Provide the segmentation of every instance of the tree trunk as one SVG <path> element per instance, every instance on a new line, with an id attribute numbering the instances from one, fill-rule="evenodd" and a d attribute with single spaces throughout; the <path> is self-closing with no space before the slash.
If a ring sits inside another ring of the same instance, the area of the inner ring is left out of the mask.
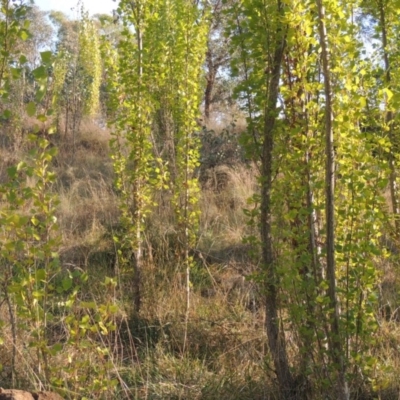
<path id="1" fill-rule="evenodd" d="M 141 304 L 141 275 L 142 253 L 142 244 L 140 241 L 136 249 L 132 254 L 131 260 L 133 264 L 133 292 L 132 299 L 134 307 L 135 312 L 138 313 L 140 312 Z M 141 228 L 137 228 L 138 230 Z"/>
<path id="2" fill-rule="evenodd" d="M 276 267 L 273 256 L 271 227 L 272 223 L 271 197 L 272 177 L 272 157 L 274 141 L 274 128 L 276 120 L 278 116 L 277 107 L 282 60 L 286 43 L 286 33 L 283 32 L 282 23 L 279 19 L 276 35 L 276 46 L 273 59 L 272 72 L 269 78 L 267 98 L 264 114 L 264 124 L 262 156 L 261 199 L 261 220 L 260 225 L 262 244 L 262 255 L 266 276 L 265 288 L 266 290 L 266 330 L 268 338 L 269 347 L 273 360 L 280 388 L 281 398 L 288 399 L 294 395 L 293 388 L 294 381 L 289 367 L 284 334 L 280 328 L 280 323 L 278 313 L 278 281 Z M 278 1 L 278 18 L 284 13 L 282 3 Z"/>
<path id="3" fill-rule="evenodd" d="M 136 225 L 136 240 L 135 247 L 133 250 L 134 255 L 133 284 L 133 303 L 135 308 L 135 312 L 139 315 L 141 307 L 141 283 L 143 256 L 142 252 L 143 242 L 142 227 L 143 209 L 143 205 L 141 193 L 143 184 L 141 175 L 140 173 L 135 176 L 135 180 L 133 190 L 134 201 L 133 220 Z M 142 99 L 142 90 L 143 62 L 142 58 L 143 52 L 143 33 L 141 29 L 141 22 L 140 7 L 138 7 L 136 16 L 137 24 L 136 30 L 138 51 L 138 75 L 139 79 L 138 98 L 139 104 Z M 139 139 L 139 143 L 136 143 L 137 148 L 135 152 L 138 165 L 140 165 L 142 161 L 142 147 Z M 140 110 L 138 115 L 139 125 L 139 134 L 141 139 L 144 140 L 142 123 L 143 121 L 142 110 Z M 132 3 L 132 11 L 134 8 L 134 4 Z"/>
<path id="4" fill-rule="evenodd" d="M 205 103 L 204 110 L 204 114 L 207 121 L 209 120 L 212 100 L 212 92 L 214 87 L 217 70 L 217 67 L 213 65 L 212 53 L 209 48 L 206 55 L 206 59 L 208 71 L 206 78 L 207 83 L 206 85 L 204 101 Z"/>
<path id="5" fill-rule="evenodd" d="M 326 160 L 325 180 L 326 190 L 326 229 L 327 233 L 326 242 L 326 265 L 328 289 L 328 294 L 330 302 L 330 330 L 329 345 L 331 361 L 337 367 L 337 398 L 345 400 L 349 399 L 349 393 L 345 373 L 345 367 L 340 335 L 339 324 L 339 311 L 336 290 L 335 237 L 334 184 L 335 180 L 335 154 L 334 145 L 332 91 L 331 83 L 330 64 L 330 56 L 325 21 L 325 10 L 321 0 L 317 0 L 320 40 L 322 61 L 324 77 L 325 111 Z"/>

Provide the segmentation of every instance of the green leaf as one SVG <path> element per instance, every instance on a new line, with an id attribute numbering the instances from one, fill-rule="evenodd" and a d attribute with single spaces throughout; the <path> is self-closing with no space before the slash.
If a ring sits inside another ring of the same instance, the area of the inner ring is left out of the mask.
<path id="1" fill-rule="evenodd" d="M 8 119 L 10 118 L 12 114 L 10 110 L 6 109 L 7 110 L 4 110 L 3 114 L 3 118 Z"/>
<path id="2" fill-rule="evenodd" d="M 42 84 L 38 90 L 37 90 L 36 94 L 35 99 L 38 103 L 43 99 L 46 92 L 46 87 L 43 85 Z"/>
<path id="3" fill-rule="evenodd" d="M 36 299 L 40 299 L 43 298 L 45 293 L 43 291 L 39 290 L 35 290 L 32 292 L 32 296 Z"/>
<path id="4" fill-rule="evenodd" d="M 68 291 L 72 286 L 72 282 L 73 283 L 71 278 L 69 277 L 67 277 L 62 280 L 62 286 L 64 290 L 64 291 Z"/>
<path id="5" fill-rule="evenodd" d="M 48 64 L 50 64 L 52 60 L 52 57 L 53 55 L 51 51 L 43 51 L 45 52 L 41 52 L 40 55 L 43 63 Z"/>
<path id="6" fill-rule="evenodd" d="M 44 66 L 40 66 L 32 71 L 32 73 L 36 80 L 37 79 L 43 79 L 47 77 L 47 71 L 45 67 Z"/>
<path id="7" fill-rule="evenodd" d="M 14 179 L 17 175 L 18 170 L 17 167 L 18 166 L 12 166 L 7 169 L 7 173 L 10 179 Z"/>
<path id="8" fill-rule="evenodd" d="M 33 102 L 29 102 L 27 106 L 26 107 L 27 114 L 32 117 L 33 116 L 36 114 L 36 104 Z"/>
<path id="9" fill-rule="evenodd" d="M 57 155 L 58 151 L 57 147 L 51 147 L 53 148 L 49 148 L 47 151 L 47 155 L 48 153 L 51 157 L 55 157 L 53 156 Z M 55 221 L 53 222 L 56 222 L 56 218 Z"/>
<path id="10" fill-rule="evenodd" d="M 58 353 L 58 352 L 62 351 L 63 347 L 64 346 L 60 343 L 55 343 L 57 344 L 53 345 L 52 349 L 56 352 Z"/>
<path id="11" fill-rule="evenodd" d="M 88 302 L 82 301 L 80 304 L 80 306 L 85 308 L 92 309 L 96 309 L 96 303 L 94 302 Z"/>
<path id="12" fill-rule="evenodd" d="M 36 270 L 35 276 L 37 281 L 45 281 L 46 279 L 46 272 L 43 268 Z"/>
<path id="13" fill-rule="evenodd" d="M 43 114 L 41 114 L 37 116 L 37 119 L 42 122 L 43 122 L 47 121 L 47 117 Z"/>
<path id="14" fill-rule="evenodd" d="M 30 36 L 28 31 L 24 29 L 22 29 L 19 33 L 19 37 L 24 41 L 26 41 L 29 37 Z"/>
<path id="15" fill-rule="evenodd" d="M 393 92 L 389 89 L 388 88 L 384 88 L 382 91 L 387 97 L 387 101 L 389 102 L 393 96 Z"/>
<path id="16" fill-rule="evenodd" d="M 14 78 L 12 79 L 19 79 L 21 76 L 21 70 L 22 72 L 21 68 L 10 68 L 12 77 Z"/>

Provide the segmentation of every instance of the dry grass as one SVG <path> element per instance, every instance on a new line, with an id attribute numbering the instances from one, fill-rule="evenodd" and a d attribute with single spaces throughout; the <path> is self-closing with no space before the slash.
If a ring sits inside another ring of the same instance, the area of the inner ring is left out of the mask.
<path id="1" fill-rule="evenodd" d="M 254 167 L 240 166 L 233 168 L 225 166 L 220 166 L 208 170 L 204 172 L 201 178 L 202 184 L 202 191 L 200 203 L 201 211 L 201 233 L 199 246 L 208 253 L 225 249 L 236 246 L 241 246 L 243 238 L 252 232 L 246 224 L 247 220 L 243 210 L 252 207 L 248 205 L 248 198 L 255 193 L 256 189 L 257 172 Z"/>
<path id="2" fill-rule="evenodd" d="M 254 313 L 248 308 L 251 285 L 243 279 L 243 270 L 249 267 L 249 258 L 242 244 L 243 236 L 249 232 L 242 209 L 246 207 L 247 196 L 255 191 L 255 170 L 243 166 L 235 169 L 221 166 L 210 172 L 212 176 L 204 184 L 201 201 L 202 217 L 199 249 L 206 257 L 207 271 L 202 260 L 198 260 L 199 267 L 192 272 L 193 288 L 188 326 L 184 324 L 186 302 L 181 267 L 175 264 L 168 268 L 168 259 L 161 259 L 174 248 L 175 233 L 171 228 L 171 210 L 158 208 L 159 215 L 150 227 L 158 232 L 150 236 L 153 255 L 158 252 L 153 249 L 163 247 L 162 257 L 153 259 L 143 272 L 144 302 L 140 320 L 133 328 L 130 320 L 130 337 L 140 354 L 140 365 L 128 363 L 131 372 L 126 371 L 126 362 L 120 364 L 121 373 L 130 393 L 136 393 L 137 398 L 171 398 L 194 399 L 233 398 L 239 394 L 239 398 L 264 398 L 265 360 L 265 336 L 263 328 L 263 308 Z M 115 197 L 111 185 L 112 174 L 104 170 L 104 149 L 90 128 L 77 137 L 76 154 L 72 163 L 67 150 L 60 149 L 66 152 L 61 165 L 65 166 L 60 175 L 60 221 L 62 228 L 65 254 L 72 251 L 76 257 L 69 260 L 89 270 L 101 267 L 101 263 L 94 261 L 93 254 L 113 244 L 104 239 L 118 217 Z M 183 348 L 185 330 L 187 330 L 187 345 Z M 237 368 L 239 362 L 242 367 L 239 373 Z M 123 346 L 129 346 L 125 339 Z M 170 261 L 175 262 L 172 255 Z"/>
<path id="3" fill-rule="evenodd" d="M 246 207 L 246 199 L 255 189 L 255 173 L 251 168 L 241 167 L 234 169 L 221 166 L 211 172 L 212 176 L 205 182 L 201 201 L 202 217 L 199 249 L 205 256 L 204 261 L 198 260 L 192 278 L 194 283 L 188 326 L 184 322 L 186 302 L 181 267 L 175 263 L 173 256 L 161 263 L 166 253 L 173 251 L 175 234 L 171 227 L 170 209 L 158 207 L 160 214 L 150 226 L 154 233 L 149 235 L 149 248 L 153 256 L 143 272 L 143 305 L 140 321 L 127 319 L 129 330 L 122 324 L 120 328 L 121 347 L 136 347 L 140 363 L 136 363 L 132 354 L 126 358 L 116 355 L 115 362 L 123 383 L 119 397 L 162 399 L 172 398 L 201 399 L 265 398 L 265 336 L 263 328 L 263 308 L 253 312 L 248 308 L 251 285 L 243 279 L 242 271 L 249 267 L 249 258 L 242 244 L 242 237 L 248 233 L 242 209 Z M 114 251 L 109 231 L 117 223 L 118 215 L 115 195 L 112 189 L 112 172 L 104 161 L 106 152 L 105 143 L 90 128 L 77 137 L 74 157 L 70 157 L 71 148 L 64 144 L 57 159 L 59 182 L 57 188 L 60 198 L 59 217 L 63 239 L 62 260 L 69 269 L 72 265 L 96 272 L 97 276 L 115 273 L 111 265 L 100 258 L 101 254 Z M 91 287 L 92 296 L 101 301 L 101 293 Z M 183 346 L 185 330 L 187 330 L 187 346 Z M 238 372 L 237 364 L 242 366 Z"/>

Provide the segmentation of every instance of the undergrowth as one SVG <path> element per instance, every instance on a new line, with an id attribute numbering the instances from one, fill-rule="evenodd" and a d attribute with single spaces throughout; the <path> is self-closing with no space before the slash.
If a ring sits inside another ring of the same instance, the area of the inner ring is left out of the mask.
<path id="1" fill-rule="evenodd" d="M 169 221 L 169 209 L 158 202 L 158 213 L 148 221 L 143 276 L 143 305 L 139 315 L 135 314 L 129 301 L 123 296 L 132 279 L 117 265 L 113 237 L 119 230 L 119 217 L 111 163 L 108 158 L 108 131 L 87 120 L 82 126 L 73 149 L 67 137 L 55 135 L 50 141 L 61 150 L 52 162 L 58 178 L 53 188 L 60 201 L 58 216 L 62 241 L 60 252 L 62 276 L 71 275 L 76 281 L 84 273 L 88 278 L 80 283 L 79 301 L 94 304 L 97 312 L 107 313 L 107 305 L 114 304 L 117 310 L 107 317 L 115 328 L 101 332 L 95 329 L 86 337 L 84 346 L 66 346 L 69 330 L 67 321 L 55 325 L 49 324 L 48 333 L 54 343 L 61 343 L 66 349 L 51 360 L 54 364 L 64 365 L 65 374 L 70 373 L 68 366 L 72 361 L 81 367 L 71 384 L 71 377 L 60 375 L 59 380 L 64 386 L 63 395 L 67 398 L 79 398 L 79 387 L 85 386 L 91 374 L 107 370 L 107 375 L 92 398 L 117 399 L 225 399 L 230 400 L 277 399 L 276 378 L 268 352 L 264 326 L 265 308 L 262 289 L 250 278 L 258 268 L 258 256 L 250 253 L 242 238 L 253 233 L 256 228 L 248 224 L 242 209 L 248 208 L 247 200 L 256 190 L 257 167 L 236 160 L 232 165 L 224 164 L 202 167 L 199 173 L 202 190 L 200 204 L 202 213 L 197 247 L 192 250 L 192 300 L 187 329 L 187 345 L 183 345 L 185 333 L 185 277 L 174 253 L 177 236 Z M 400 336 L 398 258 L 393 254 L 379 261 L 382 277 L 380 306 L 376 311 L 380 326 L 371 353 L 379 359 L 380 370 L 376 371 L 376 392 L 374 396 L 364 393 L 357 398 L 398 399 L 398 376 L 400 372 Z M 19 388 L 29 388 L 33 385 L 39 385 L 31 353 L 24 343 L 24 334 L 22 329 L 18 334 L 17 349 L 17 380 Z M 0 307 L 0 316 L 5 344 L 1 347 L 0 362 L 4 367 L 0 374 L 2 387 L 11 386 L 10 360 L 12 349 L 11 327 L 5 302 Z M 0 179 L 4 179 L 5 168 L 15 157 L 15 150 L 4 139 L 0 148 L 2 158 Z M 75 315 L 86 313 L 90 322 L 96 315 L 76 306 Z M 94 351 L 101 346 L 109 350 L 103 353 Z M 287 331 L 287 338 L 291 346 L 291 333 Z M 107 386 L 107 382 L 115 382 L 115 388 Z M 20 148 L 17 158 L 27 150 Z"/>

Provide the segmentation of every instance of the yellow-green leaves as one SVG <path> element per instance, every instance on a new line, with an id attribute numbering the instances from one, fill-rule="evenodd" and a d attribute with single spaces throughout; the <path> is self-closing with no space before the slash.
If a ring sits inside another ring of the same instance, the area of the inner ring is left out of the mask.
<path id="1" fill-rule="evenodd" d="M 101 61 L 99 35 L 93 21 L 89 19 L 88 14 L 82 11 L 82 15 L 79 25 L 79 44 L 78 67 L 82 74 L 83 94 L 83 105 L 84 113 L 89 116 L 95 116 L 99 110 L 99 95 L 102 72 L 102 65 Z"/>
<path id="2" fill-rule="evenodd" d="M 207 33 L 207 25 L 199 7 L 188 0 L 169 1 L 165 0 L 141 0 L 136 2 L 120 1 L 119 12 L 125 26 L 117 53 L 107 45 L 102 46 L 107 55 L 106 72 L 111 79 L 108 83 L 109 107 L 108 112 L 113 118 L 114 137 L 112 141 L 114 168 L 116 175 L 116 186 L 119 192 L 121 219 L 124 231 L 117 239 L 121 264 L 133 270 L 132 274 L 137 277 L 141 261 L 142 234 L 146 218 L 153 208 L 155 192 L 168 189 L 172 192 L 176 223 L 191 229 L 191 239 L 196 231 L 198 216 L 195 205 L 198 194 L 197 183 L 192 174 L 198 163 L 198 140 L 194 135 L 200 103 L 200 78 Z M 185 238 L 186 248 L 191 244 Z"/>
<path id="3" fill-rule="evenodd" d="M 29 102 L 26 107 L 27 114 L 32 117 L 33 116 L 36 114 L 36 104 L 33 102 Z"/>

